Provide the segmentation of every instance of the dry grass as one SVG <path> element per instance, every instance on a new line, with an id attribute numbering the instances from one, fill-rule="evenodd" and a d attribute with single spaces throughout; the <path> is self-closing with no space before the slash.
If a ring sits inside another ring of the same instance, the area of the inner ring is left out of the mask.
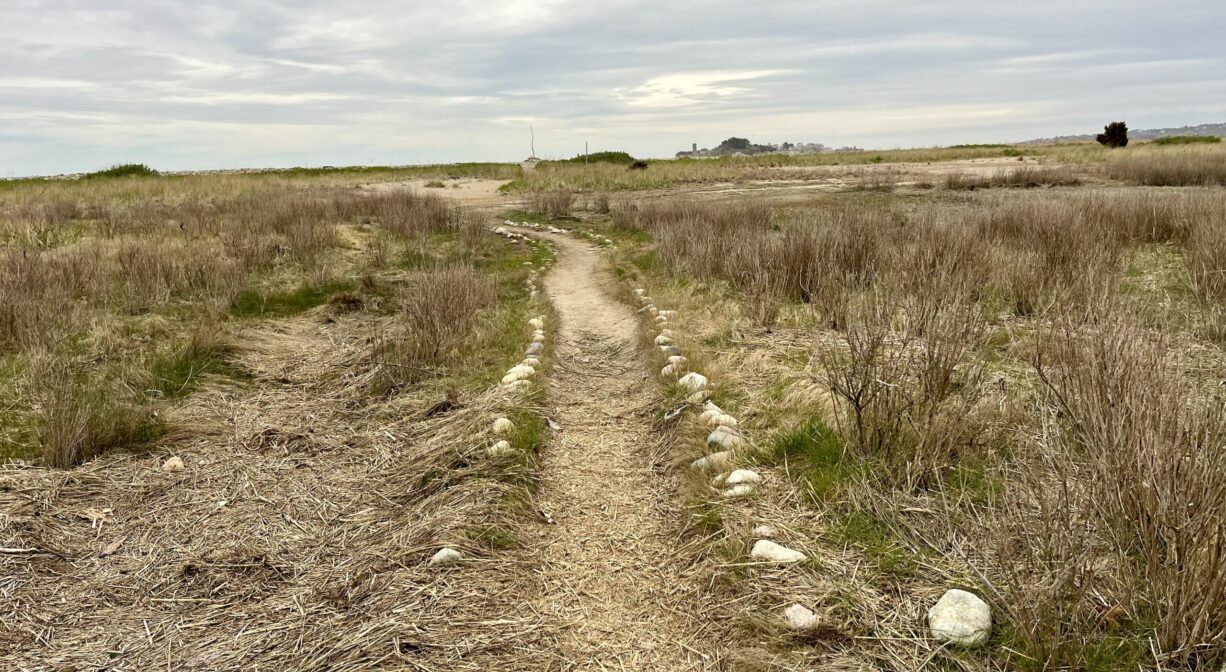
<path id="1" fill-rule="evenodd" d="M 570 215 L 575 202 L 575 195 L 571 190 L 563 188 L 544 191 L 534 192 L 531 197 L 530 208 L 532 212 L 554 218 L 566 217 Z"/>
<path id="2" fill-rule="evenodd" d="M 864 589 L 834 621 L 892 639 L 877 644 L 888 665 L 919 669 L 937 657 L 956 669 L 1207 669 L 1226 656 L 1222 560 L 1223 410 L 1215 372 L 1226 359 L 1212 333 L 1191 328 L 1217 319 L 1226 197 L 1216 190 L 1068 190 L 905 196 L 844 196 L 785 211 L 750 199 L 710 202 L 661 201 L 616 209 L 611 220 L 621 230 L 651 233 L 656 265 L 635 263 L 649 253 L 635 250 L 626 257 L 658 303 L 705 315 L 683 347 L 719 354 L 702 365 L 724 380 L 722 405 L 762 432 L 779 432 L 778 445 L 750 458 L 789 475 L 797 490 L 755 505 L 744 523 L 810 516 L 803 509 L 815 506 L 823 522 L 798 539 L 825 538 L 860 550 L 834 590 L 843 595 L 861 582 L 889 586 L 889 606 Z M 902 643 L 925 634 L 905 605 L 919 611 L 949 585 L 967 586 L 986 595 L 998 610 L 998 634 L 984 655 L 947 655 Z M 786 598 L 734 577 L 741 595 L 768 610 Z M 1170 278 L 1153 279 L 1144 265 L 1156 248 L 1173 259 Z M 809 649 L 784 640 L 776 645 L 796 656 Z M 789 594 L 814 589 L 801 581 Z"/>
<path id="3" fill-rule="evenodd" d="M 1177 147 L 1126 153 L 1109 161 L 1106 168 L 1108 176 L 1136 185 L 1153 186 L 1226 186 L 1226 151 L 1216 147 L 1181 148 Z"/>
<path id="4" fill-rule="evenodd" d="M 971 190 L 989 188 L 1031 188 L 1061 186 L 1078 186 L 1082 181 L 1070 167 L 1053 167 L 1027 166 L 1019 168 L 1000 171 L 992 175 L 976 175 L 953 172 L 946 176 L 945 187 L 952 190 Z"/>

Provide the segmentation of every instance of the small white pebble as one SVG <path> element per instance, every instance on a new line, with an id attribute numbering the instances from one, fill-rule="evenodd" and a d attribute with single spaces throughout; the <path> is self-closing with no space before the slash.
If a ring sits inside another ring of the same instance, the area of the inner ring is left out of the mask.
<path id="1" fill-rule="evenodd" d="M 461 552 L 452 548 L 442 548 L 431 557 L 429 564 L 433 566 L 445 566 L 455 564 L 461 561 L 463 557 Z"/>
<path id="2" fill-rule="evenodd" d="M 503 417 L 498 417 L 493 424 L 493 430 L 496 435 L 507 436 L 513 432 L 515 427 L 513 422 L 507 418 Z"/>
<path id="3" fill-rule="evenodd" d="M 185 465 L 181 458 L 177 456 L 172 456 L 163 463 L 161 467 L 162 470 L 170 473 L 183 471 L 185 469 Z"/>

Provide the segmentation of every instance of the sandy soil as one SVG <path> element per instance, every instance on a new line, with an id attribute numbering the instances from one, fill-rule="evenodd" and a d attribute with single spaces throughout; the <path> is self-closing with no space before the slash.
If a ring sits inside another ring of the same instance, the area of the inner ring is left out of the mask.
<path id="1" fill-rule="evenodd" d="M 505 194 L 498 190 L 509 181 L 488 179 L 453 179 L 451 180 L 412 180 L 366 184 L 361 188 L 373 191 L 417 190 L 426 193 L 434 193 L 469 207 L 481 209 L 509 208 L 521 201 L 518 197 Z M 441 182 L 445 187 L 426 187 L 431 182 Z"/>
<path id="2" fill-rule="evenodd" d="M 557 524 L 541 531 L 540 544 L 529 553 L 538 559 L 541 587 L 532 610 L 543 615 L 554 646 L 548 653 L 564 662 L 562 670 L 712 670 L 711 623 L 701 624 L 698 584 L 676 558 L 677 526 L 682 517 L 672 500 L 670 478 L 654 472 L 644 449 L 651 440 L 650 413 L 655 387 L 647 378 L 635 341 L 635 316 L 629 308 L 610 297 L 610 278 L 599 268 L 600 254 L 582 242 L 563 236 L 546 236 L 560 249 L 559 263 L 547 279 L 547 291 L 559 314 L 557 362 L 549 374 L 553 417 L 563 428 L 542 455 L 539 505 Z"/>

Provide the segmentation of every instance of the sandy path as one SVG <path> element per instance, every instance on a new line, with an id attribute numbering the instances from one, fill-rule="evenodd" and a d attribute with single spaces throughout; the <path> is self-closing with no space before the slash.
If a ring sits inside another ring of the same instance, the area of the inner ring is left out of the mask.
<path id="1" fill-rule="evenodd" d="M 538 548 L 541 583 L 534 610 L 544 617 L 554 641 L 550 653 L 564 661 L 563 670 L 700 670 L 713 666 L 711 642 L 699 641 L 697 584 L 679 561 L 675 552 L 678 515 L 667 477 L 653 472 L 643 449 L 650 440 L 650 410 L 654 386 L 646 377 L 635 344 L 635 316 L 629 308 L 610 297 L 610 278 L 599 267 L 599 253 L 578 241 L 562 236 L 547 236 L 560 248 L 559 262 L 547 280 L 547 290 L 559 314 L 557 362 L 550 374 L 554 418 L 563 428 L 542 456 L 539 507 L 553 517 L 557 526 L 543 530 Z"/>

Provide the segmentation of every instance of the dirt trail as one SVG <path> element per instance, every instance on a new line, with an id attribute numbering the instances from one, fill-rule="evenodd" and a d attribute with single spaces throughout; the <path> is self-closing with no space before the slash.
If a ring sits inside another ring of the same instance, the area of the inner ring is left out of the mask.
<path id="1" fill-rule="evenodd" d="M 550 373 L 551 404 L 561 429 L 542 456 L 539 506 L 556 520 L 556 527 L 544 530 L 538 549 L 542 585 L 535 606 L 554 632 L 556 650 L 550 652 L 566 661 L 562 669 L 699 670 L 714 666 L 711 642 L 700 631 L 701 607 L 695 582 L 675 552 L 678 515 L 666 477 L 654 472 L 643 449 L 650 440 L 650 410 L 653 385 L 646 378 L 635 342 L 635 314 L 611 297 L 611 279 L 599 269 L 599 253 L 580 242 L 563 236 L 546 236 L 560 248 L 559 262 L 545 284 L 559 315 L 555 366 Z"/>

